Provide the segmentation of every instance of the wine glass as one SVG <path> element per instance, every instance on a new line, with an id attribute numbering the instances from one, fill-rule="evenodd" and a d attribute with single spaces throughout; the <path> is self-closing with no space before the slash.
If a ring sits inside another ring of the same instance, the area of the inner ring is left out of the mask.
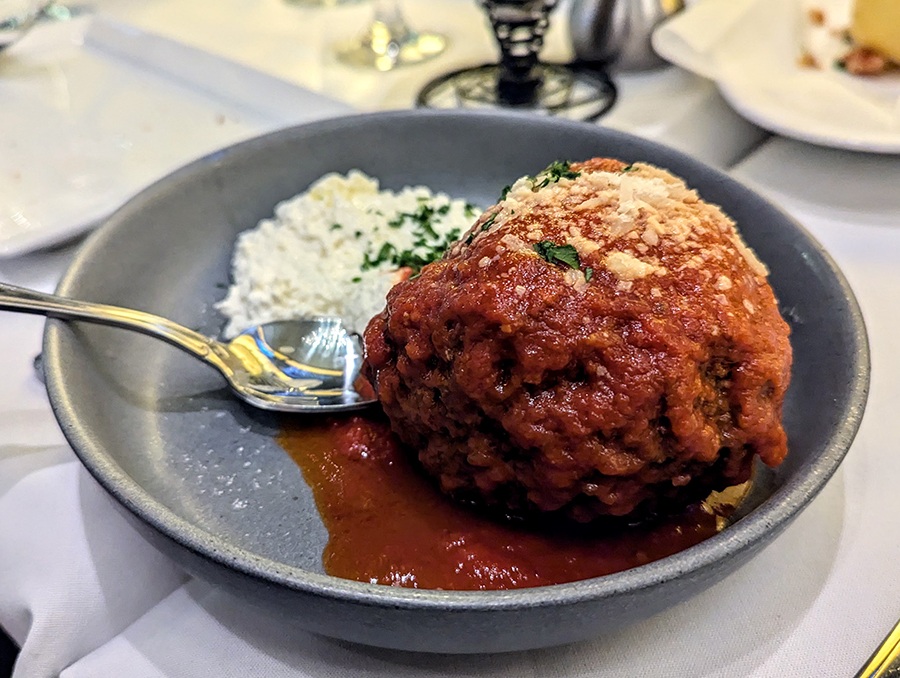
<path id="1" fill-rule="evenodd" d="M 74 18 L 86 9 L 83 7 L 72 7 L 56 1 L 46 2 L 42 12 L 42 17 L 55 21 L 67 21 Z"/>
<path id="2" fill-rule="evenodd" d="M 551 13 L 558 0 L 481 0 L 500 50 L 500 63 L 466 68 L 446 74 L 429 83 L 418 95 L 417 106 L 433 108 L 499 108 L 529 111 L 581 120 L 593 120 L 608 111 L 616 100 L 616 88 L 604 72 L 541 62 L 538 57 Z"/>
<path id="3" fill-rule="evenodd" d="M 23 37 L 39 18 L 45 3 L 41 0 L 0 0 L 0 51 L 10 46 Z"/>
<path id="4" fill-rule="evenodd" d="M 375 0 L 373 20 L 361 36 L 348 42 L 337 45 L 335 49 L 337 57 L 341 62 L 353 66 L 388 71 L 400 66 L 420 63 L 441 54 L 447 46 L 447 39 L 438 33 L 417 31 L 411 28 L 405 19 L 398 0 Z"/>

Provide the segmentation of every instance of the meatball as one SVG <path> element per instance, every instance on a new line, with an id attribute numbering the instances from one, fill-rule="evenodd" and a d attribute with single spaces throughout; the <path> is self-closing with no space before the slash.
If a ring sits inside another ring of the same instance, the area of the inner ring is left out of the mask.
<path id="1" fill-rule="evenodd" d="M 783 460 L 788 447 L 780 416 L 792 366 L 788 326 L 781 317 L 765 269 L 718 206 L 704 202 L 678 178 L 652 165 L 599 158 L 580 163 L 555 163 L 538 175 L 519 179 L 442 259 L 390 290 L 385 310 L 371 321 L 366 332 L 367 369 L 393 430 L 447 494 L 514 516 L 563 516 L 584 523 L 608 515 L 638 520 L 749 479 L 755 455 L 773 467 Z"/>

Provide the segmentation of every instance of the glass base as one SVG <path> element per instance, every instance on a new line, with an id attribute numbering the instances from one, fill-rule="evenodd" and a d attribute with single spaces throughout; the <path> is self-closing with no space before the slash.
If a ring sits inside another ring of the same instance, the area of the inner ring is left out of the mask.
<path id="1" fill-rule="evenodd" d="M 447 47 L 447 38 L 437 33 L 412 31 L 405 26 L 394 26 L 384 21 L 376 20 L 362 38 L 346 43 L 336 45 L 335 52 L 339 61 L 354 67 L 375 69 L 379 71 L 388 71 L 401 66 L 418 64 L 433 58 L 442 53 Z"/>
<path id="2" fill-rule="evenodd" d="M 535 68 L 531 80 L 519 82 L 504 81 L 501 77 L 501 66 L 493 64 L 459 70 L 445 75 L 431 82 L 420 93 L 416 102 L 419 107 L 450 109 L 457 108 L 513 110 L 552 115 L 583 121 L 595 120 L 608 111 L 615 102 L 617 94 L 615 86 L 604 73 L 576 69 L 566 66 L 539 63 Z"/>

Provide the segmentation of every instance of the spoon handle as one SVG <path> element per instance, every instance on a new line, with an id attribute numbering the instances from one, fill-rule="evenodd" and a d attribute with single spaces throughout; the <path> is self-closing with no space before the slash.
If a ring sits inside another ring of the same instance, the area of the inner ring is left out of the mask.
<path id="1" fill-rule="evenodd" d="M 221 364 L 217 350 L 218 342 L 168 319 L 146 312 L 98 303 L 76 300 L 0 283 L 0 310 L 18 311 L 65 319 L 74 319 L 103 324 L 137 331 L 164 340 L 220 368 Z"/>

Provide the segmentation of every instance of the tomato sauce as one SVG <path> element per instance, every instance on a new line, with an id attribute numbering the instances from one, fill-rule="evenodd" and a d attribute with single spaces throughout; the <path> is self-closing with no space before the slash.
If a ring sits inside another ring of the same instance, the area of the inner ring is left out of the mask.
<path id="1" fill-rule="evenodd" d="M 324 423 L 292 425 L 281 432 L 279 443 L 302 468 L 330 537 L 323 555 L 324 570 L 333 576 L 366 582 L 415 588 L 455 590 L 510 589 L 564 583 L 621 571 L 668 556 L 707 539 L 722 528 L 733 501 L 698 503 L 675 515 L 651 525 L 623 528 L 601 534 L 567 533 L 561 530 L 535 529 L 483 515 L 444 496 L 418 469 L 390 431 L 387 421 L 378 414 L 334 419 Z"/>

